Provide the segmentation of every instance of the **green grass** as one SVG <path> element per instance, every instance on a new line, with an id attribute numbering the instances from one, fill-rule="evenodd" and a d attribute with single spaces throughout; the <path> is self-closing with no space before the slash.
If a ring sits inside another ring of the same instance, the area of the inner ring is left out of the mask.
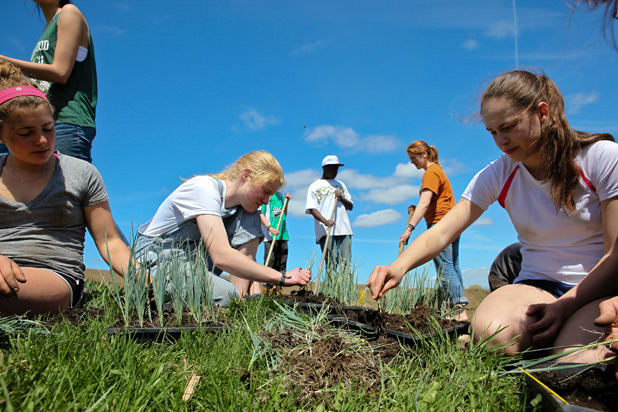
<path id="1" fill-rule="evenodd" d="M 0 329 L 0 408 L 9 411 L 65 411 L 256 410 L 323 410 L 354 411 L 363 410 L 524 411 L 527 403 L 522 375 L 502 374 L 507 359 L 478 344 L 463 350 L 450 337 L 439 334 L 414 349 L 404 348 L 389 365 L 380 361 L 375 348 L 353 334 L 329 327 L 326 320 L 286 311 L 269 298 L 236 302 L 222 313 L 232 326 L 229 332 L 212 334 L 201 331 L 184 335 L 174 343 L 147 344 L 125 337 L 107 335 L 107 329 L 120 310 L 112 310 L 102 319 L 85 318 L 79 326 L 63 322 L 47 328 L 37 323 L 22 323 L 4 318 L 0 321 L 8 327 Z M 355 359 L 367 368 L 336 377 L 329 375 L 335 368 L 317 368 L 322 360 L 317 350 L 332 341 L 342 346 L 336 356 L 342 359 Z M 113 307 L 111 293 L 103 286 L 89 284 L 95 291 L 88 305 Z M 195 392 L 188 401 L 181 400 L 185 387 L 192 374 L 200 376 Z M 294 345 L 275 344 L 268 337 L 289 336 Z M 318 390 L 308 391 L 310 380 L 320 378 Z M 298 374 L 304 370 L 312 373 L 299 379 Z"/>

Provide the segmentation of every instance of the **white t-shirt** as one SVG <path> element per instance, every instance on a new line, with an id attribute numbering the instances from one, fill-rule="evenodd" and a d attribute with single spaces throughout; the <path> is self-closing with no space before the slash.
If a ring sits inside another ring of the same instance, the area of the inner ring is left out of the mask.
<path id="1" fill-rule="evenodd" d="M 335 224 L 330 236 L 352 235 L 351 226 L 347 212 L 343 203 L 337 201 L 334 194 L 336 190 L 341 190 L 344 198 L 351 202 L 352 200 L 348 190 L 344 183 L 336 179 L 318 179 L 310 185 L 307 195 L 306 207 L 305 214 L 311 214 L 310 209 L 317 209 L 327 220 L 331 219 L 334 202 L 338 202 L 334 220 Z M 316 236 L 316 244 L 321 238 L 327 234 L 327 227 L 316 219 L 314 219 L 314 228 Z"/>
<path id="2" fill-rule="evenodd" d="M 575 162 L 597 191 L 591 190 L 581 177 L 574 198 L 577 211 L 568 215 L 561 210 L 557 211 L 550 195 L 551 184 L 547 182 L 542 183 L 534 179 L 523 164 L 514 162 L 505 154 L 477 174 L 469 184 L 462 196 L 484 210 L 497 200 L 510 174 L 519 165 L 505 200 L 505 208 L 518 234 L 519 241 L 523 244 L 522 253 L 522 267 L 516 282 L 523 280 L 552 280 L 575 285 L 589 272 L 602 256 L 604 251 L 600 202 L 618 195 L 618 144 L 608 141 L 600 141 L 583 149 L 575 156 Z"/>
<path id="3" fill-rule="evenodd" d="M 203 175 L 192 177 L 183 183 L 167 197 L 160 206 L 151 220 L 139 227 L 138 233 L 148 236 L 155 236 L 160 235 L 178 227 L 185 222 L 195 218 L 200 215 L 213 215 L 225 217 L 224 201 L 226 193 L 226 186 L 224 181 L 221 181 L 223 188 L 223 196 L 220 195 L 217 180 L 211 176 Z M 226 211 L 232 214 L 237 208 L 231 208 Z"/>

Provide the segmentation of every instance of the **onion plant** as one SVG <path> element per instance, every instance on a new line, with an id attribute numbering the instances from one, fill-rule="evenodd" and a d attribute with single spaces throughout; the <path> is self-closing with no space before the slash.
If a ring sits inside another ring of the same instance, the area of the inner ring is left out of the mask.
<path id="1" fill-rule="evenodd" d="M 131 259 L 124 278 L 124 289 L 120 288 L 113 275 L 112 280 L 113 286 L 108 286 L 121 313 L 125 325 L 130 324 L 132 316 L 136 314 L 140 326 L 144 325 L 146 313 L 152 319 L 152 315 L 149 309 L 152 295 L 159 320 L 159 326 L 164 327 L 164 305 L 169 302 L 173 307 L 178 325 L 181 326 L 184 306 L 188 308 L 198 323 L 214 317 L 214 310 L 212 306 L 213 287 L 208 267 L 207 250 L 204 245 L 200 244 L 187 259 L 181 247 L 170 247 L 170 253 L 160 254 L 156 262 L 156 273 L 152 278 L 149 266 L 133 258 L 135 249 L 131 248 Z"/>
<path id="2" fill-rule="evenodd" d="M 194 257 L 191 261 L 191 269 L 187 274 L 186 285 L 185 283 L 186 296 L 185 303 L 193 317 L 199 324 L 214 317 L 214 313 L 212 301 L 213 291 L 212 279 L 209 271 L 207 255 L 207 250 L 202 243 L 194 252 Z"/>
<path id="3" fill-rule="evenodd" d="M 331 260 L 324 271 L 323 280 L 321 280 L 318 292 L 334 299 L 345 305 L 350 305 L 357 304 L 359 299 L 358 290 L 358 266 L 355 260 L 349 263 L 341 260 L 339 262 L 338 268 Z"/>
<path id="4" fill-rule="evenodd" d="M 399 287 L 388 290 L 383 299 L 382 310 L 389 313 L 404 314 L 411 313 L 418 304 L 422 304 L 425 306 L 436 308 L 442 316 L 446 311 L 446 294 L 442 289 L 441 285 L 442 281 L 442 272 L 438 274 L 433 282 L 430 273 L 429 265 L 425 265 L 420 273 L 417 269 L 413 272 L 408 272 Z"/>

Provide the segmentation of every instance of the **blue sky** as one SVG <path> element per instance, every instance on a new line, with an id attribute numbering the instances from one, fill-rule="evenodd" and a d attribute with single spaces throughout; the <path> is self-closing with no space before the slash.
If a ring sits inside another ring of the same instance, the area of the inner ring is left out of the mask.
<path id="1" fill-rule="evenodd" d="M 397 257 L 399 237 L 405 226 L 407 205 L 417 203 L 421 173 L 410 165 L 404 148 L 414 140 L 424 140 L 435 146 L 458 199 L 473 175 L 501 154 L 476 116 L 479 94 L 495 75 L 518 67 L 539 67 L 558 85 L 565 97 L 568 119 L 575 129 L 618 135 L 618 55 L 601 36 L 601 11 L 572 13 L 565 0 L 549 2 L 490 0 L 306 1 L 235 1 L 187 0 L 176 3 L 157 1 L 75 1 L 88 20 L 93 37 L 98 68 L 99 100 L 93 158 L 106 182 L 115 219 L 127 235 L 152 216 L 161 202 L 183 179 L 196 174 L 218 172 L 250 150 L 269 150 L 283 165 L 292 199 L 289 212 L 290 252 L 288 267 L 305 266 L 310 255 L 317 253 L 311 217 L 304 215 L 306 187 L 321 174 L 320 161 L 326 154 L 337 154 L 345 165 L 338 175 L 348 186 L 356 206 L 350 216 L 353 223 L 353 255 L 359 267 L 359 280 L 364 283 L 375 264 L 388 264 Z M 465 284 L 487 286 L 486 273 L 497 252 L 517 239 L 507 215 L 496 203 L 463 234 L 460 249 Z M 30 1 L 12 0 L 3 4 L 0 54 L 27 60 L 45 24 Z M 90 238 L 86 244 L 85 263 L 88 268 L 105 268 Z"/>

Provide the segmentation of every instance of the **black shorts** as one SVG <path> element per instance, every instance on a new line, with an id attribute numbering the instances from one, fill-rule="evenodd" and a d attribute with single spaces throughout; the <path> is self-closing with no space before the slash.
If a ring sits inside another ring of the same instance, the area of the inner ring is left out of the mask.
<path id="1" fill-rule="evenodd" d="M 76 279 L 67 275 L 62 274 L 54 271 L 50 271 L 55 274 L 61 278 L 66 282 L 69 287 L 71 291 L 71 307 L 78 307 L 82 299 L 85 281 L 82 279 Z"/>
<path id="2" fill-rule="evenodd" d="M 530 279 L 528 280 L 524 280 L 519 282 L 515 282 L 515 284 L 523 284 L 539 288 L 552 294 L 554 297 L 559 298 L 575 286 L 567 285 L 563 283 L 549 280 L 536 280 Z"/>

